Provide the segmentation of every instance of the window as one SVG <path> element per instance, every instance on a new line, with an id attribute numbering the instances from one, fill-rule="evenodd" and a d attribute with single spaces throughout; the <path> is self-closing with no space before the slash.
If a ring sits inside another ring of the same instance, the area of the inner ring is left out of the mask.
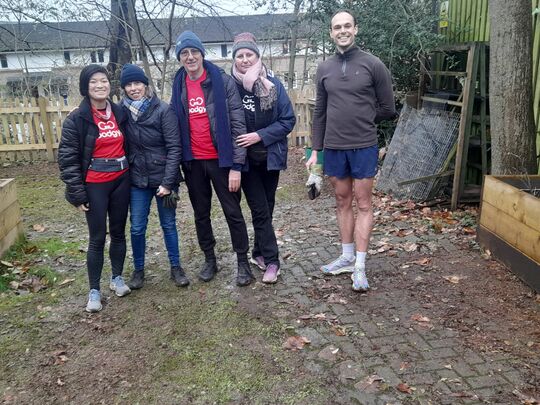
<path id="1" fill-rule="evenodd" d="M 4 54 L 0 54 L 0 62 L 1 68 L 8 68 L 7 56 Z"/>
<path id="2" fill-rule="evenodd" d="M 90 54 L 91 61 L 92 63 L 96 63 L 97 62 L 96 53 L 95 51 L 91 51 Z"/>
<path id="3" fill-rule="evenodd" d="M 282 54 L 288 54 L 289 52 L 289 45 L 288 41 L 282 44 Z"/>
<path id="4" fill-rule="evenodd" d="M 71 60 L 70 53 L 69 51 L 64 51 L 64 62 L 66 65 L 71 64 Z"/>
<path id="5" fill-rule="evenodd" d="M 309 84 L 310 82 L 310 75 L 309 71 L 305 70 L 303 73 L 303 83 L 305 84 Z"/>
<path id="6" fill-rule="evenodd" d="M 164 47 L 163 50 L 164 60 L 169 60 L 170 56 L 168 50 L 167 52 L 167 48 Z"/>
<path id="7" fill-rule="evenodd" d="M 97 51 L 98 61 L 100 62 L 104 62 L 104 52 L 103 50 L 99 50 Z"/>
<path id="8" fill-rule="evenodd" d="M 227 46 L 226 44 L 222 44 L 221 47 L 221 56 L 222 58 L 226 58 L 227 56 Z"/>

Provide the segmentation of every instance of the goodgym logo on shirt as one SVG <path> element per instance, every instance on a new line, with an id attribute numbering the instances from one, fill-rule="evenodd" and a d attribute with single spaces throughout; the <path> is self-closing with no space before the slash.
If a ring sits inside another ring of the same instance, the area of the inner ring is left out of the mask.
<path id="1" fill-rule="evenodd" d="M 242 100 L 244 109 L 253 112 L 255 111 L 255 107 L 254 96 L 246 95 L 245 95 Z"/>
<path id="2" fill-rule="evenodd" d="M 201 97 L 195 97 L 197 98 L 193 98 L 189 99 L 189 106 L 190 106 L 189 110 L 189 114 L 195 114 L 200 113 L 198 114 L 206 113 L 206 109 L 204 99 Z"/>
<path id="3" fill-rule="evenodd" d="M 113 121 L 109 121 L 105 122 L 101 121 L 98 123 L 99 133 L 99 138 L 116 138 L 122 136 L 121 130 L 115 129 L 117 127 Z"/>

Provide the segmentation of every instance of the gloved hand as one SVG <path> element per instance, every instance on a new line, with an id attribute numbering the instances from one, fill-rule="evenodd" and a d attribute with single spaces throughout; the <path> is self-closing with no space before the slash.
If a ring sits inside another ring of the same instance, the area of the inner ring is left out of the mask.
<path id="1" fill-rule="evenodd" d="M 175 191 L 171 191 L 171 192 L 163 197 L 163 206 L 166 208 L 171 208 L 176 209 L 179 200 L 179 196 L 178 195 Z"/>
<path id="2" fill-rule="evenodd" d="M 322 165 L 318 164 L 311 166 L 309 173 L 309 177 L 306 183 L 306 187 L 308 187 L 308 196 L 310 200 L 317 198 L 320 194 L 322 186 L 323 179 L 322 174 Z"/>

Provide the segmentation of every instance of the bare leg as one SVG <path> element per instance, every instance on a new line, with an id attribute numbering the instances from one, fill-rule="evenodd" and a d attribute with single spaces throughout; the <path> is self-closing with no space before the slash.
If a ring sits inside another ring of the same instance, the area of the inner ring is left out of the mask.
<path id="1" fill-rule="evenodd" d="M 357 216 L 354 228 L 354 235 L 356 246 L 356 250 L 360 252 L 367 252 L 370 236 L 373 226 L 372 192 L 373 182 L 373 178 L 369 179 L 354 179 L 354 193 L 357 209 Z"/>
<path id="2" fill-rule="evenodd" d="M 352 206 L 353 196 L 353 191 L 352 187 L 353 183 L 352 178 L 339 179 L 336 177 L 329 177 L 334 188 L 336 201 L 336 214 L 342 243 L 353 243 L 354 228 L 355 226 L 354 215 Z"/>

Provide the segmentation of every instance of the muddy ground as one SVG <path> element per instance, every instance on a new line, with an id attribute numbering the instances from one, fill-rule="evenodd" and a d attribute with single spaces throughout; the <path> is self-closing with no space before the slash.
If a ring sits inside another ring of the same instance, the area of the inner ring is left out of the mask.
<path id="1" fill-rule="evenodd" d="M 464 207 L 453 214 L 438 206 L 428 207 L 375 194 L 376 223 L 367 268 L 372 290 L 365 295 L 352 292 L 348 276 L 323 277 L 317 268 L 340 253 L 332 193 L 328 186 L 316 201 L 307 200 L 301 150 L 293 150 L 289 160 L 290 169 L 281 176 L 274 221 L 283 260 L 281 281 L 274 286 L 262 285 L 260 271 L 255 284 L 244 289 L 234 285 L 235 261 L 223 216 L 216 203 L 213 213 L 220 272 L 214 281 L 205 284 L 195 278 L 203 260 L 197 246 L 191 208 L 184 188 L 178 213 L 182 261 L 193 284 L 186 289 L 176 288 L 168 278 L 168 262 L 154 209 L 149 226 L 146 287 L 120 299 L 106 290 L 110 269 L 106 267 L 103 278 L 104 310 L 96 315 L 84 313 L 87 289 L 84 261 L 87 239 L 84 218 L 65 202 L 56 166 L 52 164 L 1 167 L 0 178 L 16 177 L 27 240 L 5 256 L 0 266 L 5 282 L 0 297 L 0 401 L 11 404 L 101 403 L 140 404 L 345 404 L 536 403 L 540 396 L 540 297 L 480 248 L 475 241 L 476 207 Z M 131 258 L 127 258 L 126 276 L 132 272 Z M 249 224 L 248 209 L 243 210 Z"/>

